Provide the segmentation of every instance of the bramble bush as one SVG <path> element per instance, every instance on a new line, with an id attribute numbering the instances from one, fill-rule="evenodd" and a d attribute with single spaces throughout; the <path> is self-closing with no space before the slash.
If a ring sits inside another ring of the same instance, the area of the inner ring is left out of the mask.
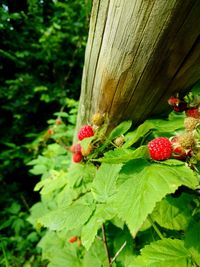
<path id="1" fill-rule="evenodd" d="M 35 204 L 31 209 L 29 220 L 35 227 L 39 231 L 44 228 L 48 229 L 38 245 L 42 250 L 42 258 L 49 261 L 48 267 L 84 267 L 92 266 L 143 267 L 150 266 L 169 267 L 200 266 L 200 202 L 198 189 L 200 161 L 199 152 L 199 121 L 189 133 L 183 122 L 187 119 L 184 112 L 177 113 L 173 111 L 167 119 L 151 119 L 147 120 L 136 128 L 131 128 L 131 121 L 125 121 L 120 124 L 107 135 L 107 129 L 109 122 L 107 115 L 95 114 L 95 119 L 90 126 L 94 131 L 94 135 L 85 126 L 81 130 L 80 141 L 70 148 L 70 140 L 72 136 L 72 123 L 59 133 L 54 130 L 51 136 L 55 142 L 48 145 L 38 157 L 29 163 L 32 168 L 31 173 L 41 175 L 41 179 L 35 187 L 35 191 L 40 191 L 41 201 Z M 166 160 L 153 160 L 149 154 L 149 142 L 159 137 L 166 138 L 171 141 L 171 153 Z M 190 94 L 183 100 L 178 99 L 178 103 L 170 103 L 175 110 L 185 101 L 188 111 L 199 97 L 199 89 L 196 88 L 197 96 Z M 172 141 L 175 136 L 178 141 L 188 133 L 193 135 L 194 142 L 185 148 L 182 142 L 181 147 L 185 150 L 178 150 Z M 81 153 L 81 157 L 78 163 L 72 162 L 72 154 Z M 98 125 L 98 117 L 103 118 Z M 184 152 L 189 149 L 190 154 Z M 64 113 L 62 115 L 72 117 Z"/>
<path id="2" fill-rule="evenodd" d="M 0 120 L 1 129 L 0 140 L 1 152 L 0 159 L 0 180 L 8 179 L 10 181 L 13 177 L 21 182 L 25 182 L 21 177 L 25 175 L 21 170 L 25 168 L 24 163 L 30 162 L 31 152 L 26 150 L 26 145 L 36 138 L 41 131 L 45 129 L 47 120 L 50 119 L 51 115 L 62 106 L 65 106 L 67 97 L 78 99 L 80 92 L 81 76 L 86 42 L 88 30 L 88 19 L 90 12 L 91 1 L 80 0 L 60 1 L 37 1 L 33 0 L 13 2 L 4 0 L 0 5 L 0 32 L 1 36 L 0 53 L 0 68 L 1 72 L 0 83 L 0 111 L 1 115 Z M 11 163 L 15 160 L 15 164 Z"/>
<path id="3" fill-rule="evenodd" d="M 59 109 L 67 111 L 68 97 L 78 99 L 80 91 L 81 78 L 86 41 L 87 37 L 91 4 L 91 0 L 73 0 L 61 1 L 45 0 L 41 1 L 31 0 L 10 1 L 2 0 L 0 4 L 0 33 L 1 37 L 0 48 L 0 115 L 0 124 L 1 128 L 0 137 L 0 180 L 1 184 L 0 195 L 0 204 L 2 208 L 0 212 L 0 240 L 0 265 L 16 267 L 43 266 L 40 260 L 40 250 L 34 248 L 42 233 L 37 233 L 27 221 L 29 215 L 28 206 L 32 206 L 39 198 L 37 193 L 32 193 L 35 182 L 35 177 L 28 173 L 28 168 L 25 164 L 38 155 L 43 148 L 53 140 L 46 130 L 46 121 L 51 119 L 53 113 Z M 59 125 L 60 129 L 65 125 Z"/>

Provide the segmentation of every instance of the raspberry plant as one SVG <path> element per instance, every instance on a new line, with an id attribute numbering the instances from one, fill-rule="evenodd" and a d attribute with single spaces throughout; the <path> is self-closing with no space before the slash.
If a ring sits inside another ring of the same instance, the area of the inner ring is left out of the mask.
<path id="1" fill-rule="evenodd" d="M 80 162 L 74 163 L 71 159 L 74 155 L 70 150 L 70 144 L 61 147 L 62 142 L 54 137 L 57 143 L 48 145 L 41 156 L 28 164 L 33 165 L 32 173 L 42 174 L 42 180 L 36 185 L 35 190 L 40 190 L 41 196 L 41 201 L 32 206 L 30 220 L 38 230 L 42 227 L 48 228 L 46 234 L 38 244 L 43 249 L 43 258 L 49 260 L 49 267 L 59 266 L 94 267 L 108 266 L 131 267 L 157 267 L 172 267 L 200 266 L 200 245 L 199 241 L 200 231 L 200 202 L 198 189 L 199 179 L 200 159 L 196 156 L 199 152 L 198 144 L 199 140 L 198 123 L 192 131 L 195 141 L 195 146 L 189 147 L 192 152 L 179 159 L 173 158 L 174 154 L 170 152 L 171 158 L 156 161 L 150 157 L 148 147 L 151 140 L 159 138 L 170 141 L 172 136 L 183 136 L 187 131 L 184 126 L 185 113 L 177 113 L 173 111 L 166 120 L 154 119 L 146 121 L 134 130 L 131 121 L 124 121 L 114 129 L 109 135 L 105 136 L 109 119 L 105 116 L 104 124 L 95 128 L 94 135 L 83 139 L 77 143 L 85 150 L 92 145 L 90 153 L 85 154 Z M 114 141 L 123 135 L 123 141 L 118 147 Z M 67 136 L 68 132 L 63 132 Z"/>

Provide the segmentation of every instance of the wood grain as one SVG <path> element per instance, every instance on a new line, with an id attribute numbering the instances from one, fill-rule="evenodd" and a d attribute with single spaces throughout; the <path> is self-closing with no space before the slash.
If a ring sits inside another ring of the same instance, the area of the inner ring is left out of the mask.
<path id="1" fill-rule="evenodd" d="M 94 0 L 90 24 L 90 29 L 85 58 L 85 62 L 82 81 L 82 87 L 77 125 L 77 128 L 86 123 L 89 123 L 92 115 L 97 112 L 108 112 L 110 119 L 111 127 L 126 119 L 131 119 L 137 124 L 152 116 L 168 112 L 167 99 L 173 94 L 177 92 L 184 93 L 190 89 L 200 78 L 200 1 L 196 0 L 111 0 Z"/>

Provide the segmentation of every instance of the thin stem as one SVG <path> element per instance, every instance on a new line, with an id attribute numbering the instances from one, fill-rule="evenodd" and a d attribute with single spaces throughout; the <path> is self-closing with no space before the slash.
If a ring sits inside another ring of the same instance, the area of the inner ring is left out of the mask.
<path id="1" fill-rule="evenodd" d="M 152 219 L 150 215 L 149 215 L 148 219 L 150 222 L 155 231 L 158 235 L 160 238 L 160 239 L 164 239 L 164 237 L 157 226 L 156 225 Z"/>
<path id="2" fill-rule="evenodd" d="M 29 210 L 30 208 L 25 198 L 21 193 L 20 195 L 20 199 L 21 197 L 22 201 L 29 212 Z"/>
<path id="3" fill-rule="evenodd" d="M 102 223 L 102 227 L 103 241 L 106 252 L 108 262 L 108 266 L 111 267 L 112 267 L 111 259 L 110 256 L 108 248 L 106 236 L 104 223 L 103 225 Z"/>
<path id="4" fill-rule="evenodd" d="M 124 248 L 126 245 L 127 243 L 126 240 L 117 252 L 111 262 L 112 264 L 114 262 Z"/>
<path id="5" fill-rule="evenodd" d="M 9 265 L 6 253 L 2 242 L 1 244 L 3 253 L 5 264 L 6 267 L 9 267 Z"/>

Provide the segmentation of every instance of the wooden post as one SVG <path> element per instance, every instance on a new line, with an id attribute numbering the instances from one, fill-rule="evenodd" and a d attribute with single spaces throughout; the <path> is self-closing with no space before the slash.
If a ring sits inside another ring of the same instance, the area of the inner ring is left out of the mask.
<path id="1" fill-rule="evenodd" d="M 99 112 L 108 112 L 112 128 L 122 120 L 131 119 L 136 123 L 143 121 L 148 117 L 168 111 L 167 99 L 176 92 L 184 93 L 192 87 L 200 78 L 200 1 L 195 0 L 94 0 L 91 17 L 89 36 L 86 50 L 79 110 L 77 128 L 86 123 L 90 122 L 92 114 Z"/>

